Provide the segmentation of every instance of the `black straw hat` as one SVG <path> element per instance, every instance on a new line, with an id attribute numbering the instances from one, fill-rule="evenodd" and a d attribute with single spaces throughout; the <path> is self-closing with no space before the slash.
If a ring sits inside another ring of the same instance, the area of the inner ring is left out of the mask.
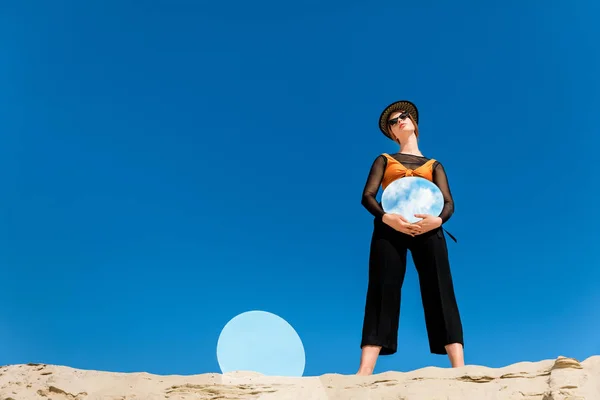
<path id="1" fill-rule="evenodd" d="M 409 113 L 418 125 L 418 110 L 415 104 L 407 100 L 401 100 L 393 103 L 387 106 L 381 114 L 379 120 L 379 128 L 388 138 L 392 139 L 388 131 L 388 122 L 390 114 L 399 111 L 405 111 Z"/>

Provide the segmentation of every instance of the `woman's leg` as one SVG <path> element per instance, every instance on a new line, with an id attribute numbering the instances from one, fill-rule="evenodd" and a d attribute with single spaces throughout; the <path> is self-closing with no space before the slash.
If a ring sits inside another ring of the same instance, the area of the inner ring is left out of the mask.
<path id="1" fill-rule="evenodd" d="M 462 325 L 454 290 L 445 238 L 442 230 L 438 229 L 416 237 L 414 244 L 410 249 L 419 278 L 421 294 L 429 340 L 430 350 L 433 354 L 447 354 L 453 367 L 464 366 L 464 343 Z"/>
<path id="2" fill-rule="evenodd" d="M 376 364 L 376 362 L 380 352 L 381 346 L 366 345 L 362 347 L 362 350 L 359 369 L 356 375 L 372 375 Z"/>
<path id="3" fill-rule="evenodd" d="M 457 367 L 461 367 L 465 365 L 464 360 L 464 349 L 462 343 L 453 343 L 445 346 L 451 365 L 453 368 Z"/>
<path id="4" fill-rule="evenodd" d="M 379 355 L 387 355 L 394 354 L 397 350 L 397 342 L 400 307 L 401 291 L 406 269 L 406 250 L 404 235 L 396 231 L 382 222 L 376 220 L 371 242 L 369 261 L 369 279 L 366 300 L 361 343 L 362 354 L 358 374 L 372 374 L 374 370 L 376 361 Z"/>

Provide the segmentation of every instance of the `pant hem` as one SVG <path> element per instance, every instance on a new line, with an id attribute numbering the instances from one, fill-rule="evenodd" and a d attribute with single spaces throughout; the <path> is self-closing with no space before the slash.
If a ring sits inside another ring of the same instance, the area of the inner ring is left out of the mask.
<path id="1" fill-rule="evenodd" d="M 458 340 L 460 341 L 458 341 L 452 341 L 441 347 L 435 348 L 430 348 L 431 355 L 432 354 L 442 355 L 446 355 L 448 354 L 446 349 L 445 348 L 447 345 L 456 343 L 461 344 L 464 350 L 464 345 L 463 341 Z"/>
<path id="2" fill-rule="evenodd" d="M 363 340 L 360 346 L 361 350 L 364 346 L 380 346 L 381 348 L 379 354 L 380 356 L 391 355 L 396 353 L 397 352 L 397 348 L 387 345 L 378 340 Z"/>

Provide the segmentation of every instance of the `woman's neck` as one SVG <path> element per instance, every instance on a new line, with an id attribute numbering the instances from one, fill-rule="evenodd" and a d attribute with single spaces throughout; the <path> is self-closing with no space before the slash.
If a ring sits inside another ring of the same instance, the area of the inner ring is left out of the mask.
<path id="1" fill-rule="evenodd" d="M 410 154 L 419 156 L 423 156 L 422 155 L 418 147 L 418 143 L 415 135 L 413 134 L 407 138 L 405 142 L 400 142 L 400 153 L 405 154 Z"/>

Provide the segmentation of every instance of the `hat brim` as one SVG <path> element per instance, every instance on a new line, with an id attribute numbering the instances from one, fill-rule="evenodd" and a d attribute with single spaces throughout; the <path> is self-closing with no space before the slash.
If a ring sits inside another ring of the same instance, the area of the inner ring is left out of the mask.
<path id="1" fill-rule="evenodd" d="M 383 111 L 380 116 L 379 121 L 379 127 L 383 134 L 388 138 L 392 139 L 388 131 L 388 122 L 390 114 L 399 111 L 405 111 L 409 113 L 418 125 L 419 120 L 418 109 L 415 104 L 407 100 L 401 100 L 393 103 L 387 106 Z"/>

